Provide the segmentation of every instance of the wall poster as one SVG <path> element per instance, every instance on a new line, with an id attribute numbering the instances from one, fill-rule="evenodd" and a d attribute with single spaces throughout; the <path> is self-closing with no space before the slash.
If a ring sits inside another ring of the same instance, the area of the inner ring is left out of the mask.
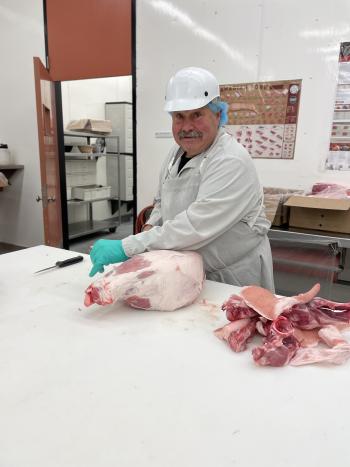
<path id="1" fill-rule="evenodd" d="M 226 127 L 247 150 L 253 158 L 284 159 L 293 159 L 297 127 L 297 122 L 301 90 L 301 80 L 276 81 L 238 84 L 226 84 L 220 86 L 221 98 L 228 103 L 228 122 Z"/>
<path id="2" fill-rule="evenodd" d="M 344 42 L 340 44 L 338 79 L 334 109 L 330 143 L 328 155 L 326 161 L 325 168 L 329 170 L 350 170 L 350 42 Z"/>

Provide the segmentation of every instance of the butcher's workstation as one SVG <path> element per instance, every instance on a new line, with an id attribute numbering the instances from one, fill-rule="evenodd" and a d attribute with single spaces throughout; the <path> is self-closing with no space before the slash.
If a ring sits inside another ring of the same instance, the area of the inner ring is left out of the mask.
<path id="1" fill-rule="evenodd" d="M 65 268 L 57 268 L 38 274 L 33 273 L 77 254 L 45 245 L 0 255 L 1 322 L 0 327 L 0 436 L 0 465 L 22 467 L 159 466 L 239 466 L 243 467 L 348 466 L 350 455 L 347 444 L 349 429 L 348 389 L 349 385 L 349 362 L 339 366 L 257 367 L 247 351 L 235 354 L 214 335 L 213 331 L 228 322 L 220 306 L 230 295 L 239 292 L 238 287 L 206 280 L 200 297 L 194 304 L 173 312 L 146 311 L 133 309 L 120 302 L 104 307 L 96 305 L 86 308 L 83 303 L 84 292 L 89 284 L 90 259 L 86 254 L 83 261 Z"/>

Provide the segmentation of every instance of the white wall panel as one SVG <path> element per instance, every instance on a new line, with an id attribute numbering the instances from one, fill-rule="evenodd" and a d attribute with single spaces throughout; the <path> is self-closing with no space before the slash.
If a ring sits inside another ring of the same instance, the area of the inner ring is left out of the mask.
<path id="1" fill-rule="evenodd" d="M 289 161 L 273 160 L 255 160 L 262 181 L 265 185 L 291 187 L 309 188 L 313 182 L 321 180 L 350 183 L 350 173 L 324 171 L 324 163 L 328 151 L 338 66 L 339 42 L 350 40 L 350 3 L 346 0 L 342 0 L 318 2 L 313 0 L 304 3 L 302 7 L 292 0 L 264 0 L 263 43 L 260 70 L 260 80 L 270 80 L 299 78 L 303 80 L 294 160 Z"/>
<path id="2" fill-rule="evenodd" d="M 262 10 L 260 6 L 261 2 L 252 0 L 238 0 L 231 2 L 224 0 L 208 1 L 182 0 L 169 1 L 163 0 L 142 0 L 137 2 L 137 42 L 136 49 L 137 71 L 137 127 L 138 147 L 137 152 L 138 176 L 138 210 L 152 201 L 157 184 L 159 169 L 172 143 L 172 139 L 156 139 L 155 133 L 161 131 L 171 131 L 171 119 L 163 110 L 165 92 L 167 81 L 174 72 L 183 66 L 201 66 L 207 68 L 216 74 L 221 83 L 248 81 L 253 81 L 257 78 L 259 58 L 260 27 Z"/>
<path id="3" fill-rule="evenodd" d="M 131 76 L 124 76 L 122 77 L 114 77 L 69 81 L 62 82 L 61 86 L 62 90 L 62 103 L 64 128 L 72 120 L 86 118 L 101 119 L 105 119 L 105 102 L 114 101 L 132 101 L 132 80 Z"/>
<path id="4" fill-rule="evenodd" d="M 172 73 L 183 66 L 201 66 L 209 69 L 219 78 L 220 84 L 302 78 L 302 92 L 294 160 L 255 160 L 263 185 L 308 188 L 316 179 L 350 183 L 350 172 L 325 172 L 323 168 L 328 148 L 336 85 L 337 65 L 340 41 L 350 41 L 350 2 L 346 0 L 311 0 L 301 3 L 294 0 L 229 1 L 173 0 L 139 0 L 137 4 L 137 81 L 138 209 L 151 202 L 156 187 L 159 170 L 173 139 L 156 139 L 155 132 L 169 132 L 171 127 L 170 118 L 162 110 L 166 84 Z"/>
<path id="5" fill-rule="evenodd" d="M 1 0 L 0 11 L 0 47 L 1 69 L 0 104 L 0 140 L 8 144 L 15 163 L 24 165 L 24 171 L 15 175 L 11 180 L 14 184 L 0 193 L 0 241 L 26 246 L 30 246 L 42 243 L 44 238 L 42 205 L 34 200 L 41 192 L 39 154 L 37 134 L 37 124 L 34 79 L 33 56 L 39 56 L 44 64 L 44 28 L 43 21 L 42 0 L 16 0 Z"/>
<path id="6" fill-rule="evenodd" d="M 138 158 L 138 209 L 152 201 L 157 182 L 159 169 L 172 143 L 171 139 L 157 139 L 155 132 L 170 132 L 170 117 L 162 111 L 166 84 L 171 74 L 183 66 L 203 66 L 214 72 L 221 83 L 302 78 L 303 82 L 295 155 L 295 159 L 290 161 L 268 160 L 255 160 L 262 182 L 266 185 L 308 188 L 316 179 L 349 184 L 349 172 L 326 172 L 323 168 L 328 147 L 335 92 L 339 42 L 350 40 L 350 2 L 346 0 L 310 0 L 302 3 L 290 0 L 171 0 L 137 0 L 136 5 L 137 114 Z M 43 13 L 41 0 L 2 0 L 0 8 L 0 54 L 2 58 L 0 97 L 0 139 L 9 144 L 15 162 L 26 165 L 22 176 L 16 176 L 13 187 L 0 193 L 0 240 L 30 246 L 43 242 L 42 206 L 34 200 L 40 192 L 40 175 L 32 57 L 36 55 L 44 61 Z M 75 109 L 71 108 L 69 118 L 75 118 Z M 97 111 L 98 107 L 91 103 L 92 108 Z"/>

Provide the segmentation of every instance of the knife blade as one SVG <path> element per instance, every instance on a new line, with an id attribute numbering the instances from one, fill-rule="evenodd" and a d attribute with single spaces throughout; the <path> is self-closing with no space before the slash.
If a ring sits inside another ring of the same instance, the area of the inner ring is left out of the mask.
<path id="1" fill-rule="evenodd" d="M 61 268 L 66 267 L 73 264 L 80 262 L 84 259 L 83 256 L 79 255 L 79 256 L 74 257 L 61 261 L 57 261 L 53 266 L 36 271 L 35 270 L 35 274 L 41 272 L 55 268 Z"/>

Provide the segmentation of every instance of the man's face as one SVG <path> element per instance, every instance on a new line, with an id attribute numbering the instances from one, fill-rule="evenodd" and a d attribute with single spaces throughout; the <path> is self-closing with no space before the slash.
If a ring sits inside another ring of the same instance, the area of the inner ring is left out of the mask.
<path id="1" fill-rule="evenodd" d="M 187 156 L 195 156 L 206 150 L 213 142 L 217 134 L 220 117 L 220 113 L 214 114 L 208 107 L 201 107 L 203 108 L 185 111 L 178 111 L 172 112 L 172 130 L 175 141 L 178 143 L 187 154 Z"/>

